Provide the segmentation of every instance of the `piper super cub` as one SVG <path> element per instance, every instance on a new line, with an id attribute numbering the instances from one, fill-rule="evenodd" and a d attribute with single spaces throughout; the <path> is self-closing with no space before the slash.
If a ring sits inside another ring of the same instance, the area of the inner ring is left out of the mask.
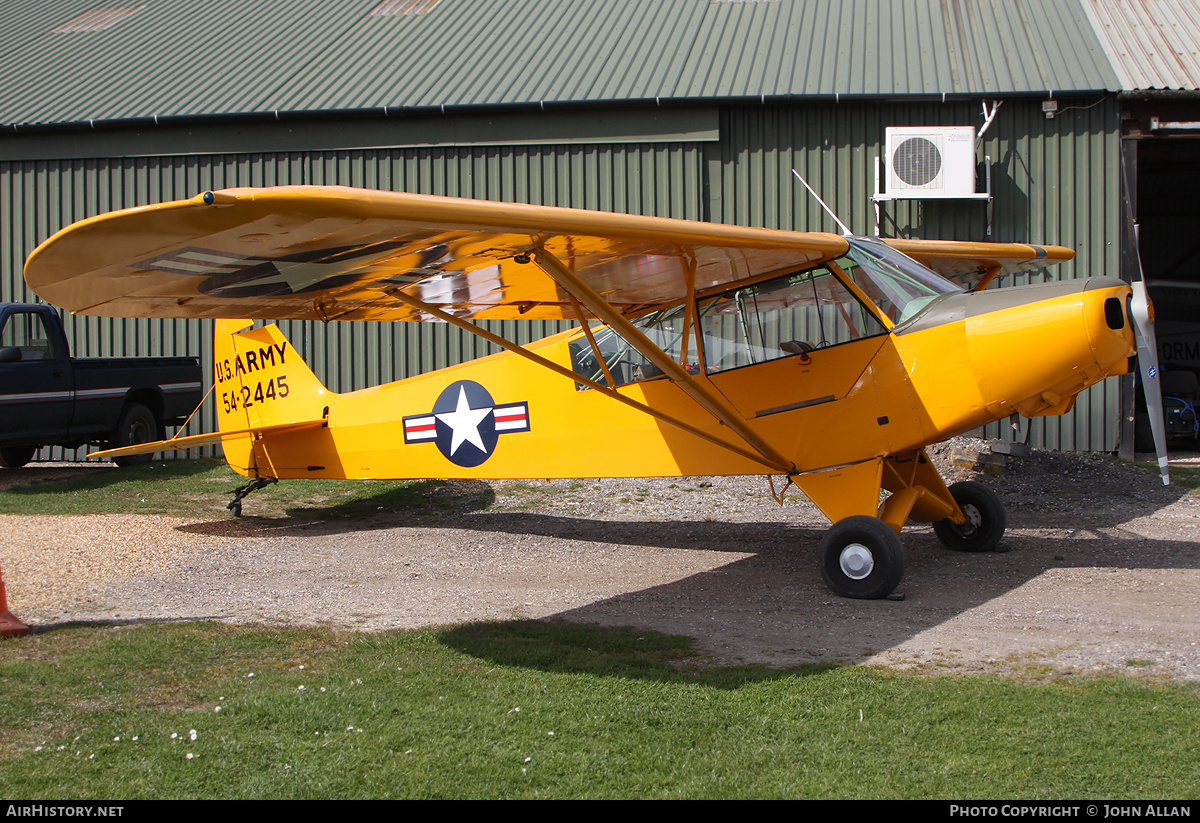
<path id="1" fill-rule="evenodd" d="M 1125 374 L 1140 347 L 1145 386 L 1157 389 L 1153 334 L 1143 289 L 1107 276 L 985 291 L 995 276 L 1069 260 L 1074 252 L 1055 246 L 879 239 L 741 227 L 599 212 L 332 187 L 280 187 L 206 192 L 192 199 L 124 210 L 77 222 L 44 242 L 26 262 L 25 280 L 43 299 L 83 315 L 215 319 L 214 386 L 219 431 L 97 453 L 111 457 L 220 443 L 230 466 L 250 479 L 229 504 L 236 515 L 249 491 L 282 478 L 541 478 L 742 475 L 778 476 L 797 485 L 833 523 L 819 546 L 820 571 L 833 592 L 855 598 L 884 598 L 899 584 L 906 564 L 899 533 L 906 522 L 931 522 L 939 539 L 953 550 L 986 551 L 999 544 L 1006 516 L 997 495 L 975 481 L 946 486 L 923 448 L 1003 417 L 1062 414 L 1082 390 L 1109 376 Z M 505 348 L 500 354 L 360 391 L 334 394 L 323 386 L 276 325 L 254 328 L 250 318 L 335 321 L 444 321 Z M 580 327 L 522 346 L 470 322 L 491 319 L 575 319 Z M 978 281 L 968 291 L 943 276 Z"/>

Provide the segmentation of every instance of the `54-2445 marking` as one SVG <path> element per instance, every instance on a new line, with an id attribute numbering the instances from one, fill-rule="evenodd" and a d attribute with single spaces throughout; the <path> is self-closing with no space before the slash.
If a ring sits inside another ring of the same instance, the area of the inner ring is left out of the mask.
<path id="1" fill-rule="evenodd" d="M 248 408 L 277 398 L 281 399 L 287 397 L 289 390 L 286 380 L 286 375 L 280 375 L 265 382 L 257 382 L 252 390 L 250 385 L 244 384 L 238 389 L 222 393 L 222 401 L 225 412 L 230 412 L 240 408 Z"/>

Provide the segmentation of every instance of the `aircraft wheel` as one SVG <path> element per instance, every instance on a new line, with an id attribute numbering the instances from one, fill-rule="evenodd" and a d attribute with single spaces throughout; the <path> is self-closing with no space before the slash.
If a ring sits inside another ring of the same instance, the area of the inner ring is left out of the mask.
<path id="1" fill-rule="evenodd" d="M 949 548 L 956 551 L 983 552 L 995 549 L 1005 533 L 1007 519 L 1004 507 L 998 495 L 988 487 L 975 481 L 964 481 L 951 485 L 949 489 L 953 497 L 968 518 L 967 523 L 958 526 L 947 519 L 933 523 L 934 531 L 940 541 Z"/>
<path id="2" fill-rule="evenodd" d="M 32 459 L 37 450 L 37 447 L 10 447 L 0 449 L 0 467 L 13 469 L 22 467 Z"/>
<path id="3" fill-rule="evenodd" d="M 879 599 L 887 596 L 897 587 L 904 573 L 905 557 L 903 546 L 896 532 L 883 521 L 871 516 L 857 515 L 840 520 L 832 526 L 820 543 L 820 568 L 826 583 L 833 592 L 844 597 L 859 599 Z"/>
<path id="4" fill-rule="evenodd" d="M 123 447 L 145 443 L 160 439 L 160 429 L 157 419 L 151 410 L 140 404 L 134 403 L 127 406 L 123 412 L 112 439 L 113 447 Z M 154 454 L 146 454 L 113 458 L 118 466 L 146 465 L 153 460 Z"/>

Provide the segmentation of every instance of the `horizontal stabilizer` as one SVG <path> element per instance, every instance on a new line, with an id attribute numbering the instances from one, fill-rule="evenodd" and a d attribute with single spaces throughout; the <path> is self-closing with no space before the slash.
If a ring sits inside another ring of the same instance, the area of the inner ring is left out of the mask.
<path id="1" fill-rule="evenodd" d="M 261 435 L 318 428 L 326 424 L 326 420 L 320 419 L 300 422 L 250 428 L 232 431 L 208 433 L 139 444 L 89 453 L 88 458 L 112 458 L 155 453 L 174 450 L 185 450 L 201 446 L 218 444 L 227 439 L 249 435 Z"/>

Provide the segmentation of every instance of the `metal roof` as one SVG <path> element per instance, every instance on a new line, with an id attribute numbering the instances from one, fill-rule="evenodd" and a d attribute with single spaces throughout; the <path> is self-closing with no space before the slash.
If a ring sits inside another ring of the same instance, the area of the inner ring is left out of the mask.
<path id="1" fill-rule="evenodd" d="M 1194 0 L 1081 0 L 1124 90 L 1200 90 L 1200 3 Z"/>
<path id="2" fill-rule="evenodd" d="M 1081 3 L 1097 0 L 566 0 L 149 0 L 9 0 L 0 32 L 0 124 L 46 124 L 142 118 L 383 109 L 436 110 L 445 107 L 562 105 L 628 101 L 675 102 L 824 96 L 994 95 L 1109 90 L 1122 86 Z M 1161 0 L 1161 6 L 1195 6 L 1195 0 Z"/>

